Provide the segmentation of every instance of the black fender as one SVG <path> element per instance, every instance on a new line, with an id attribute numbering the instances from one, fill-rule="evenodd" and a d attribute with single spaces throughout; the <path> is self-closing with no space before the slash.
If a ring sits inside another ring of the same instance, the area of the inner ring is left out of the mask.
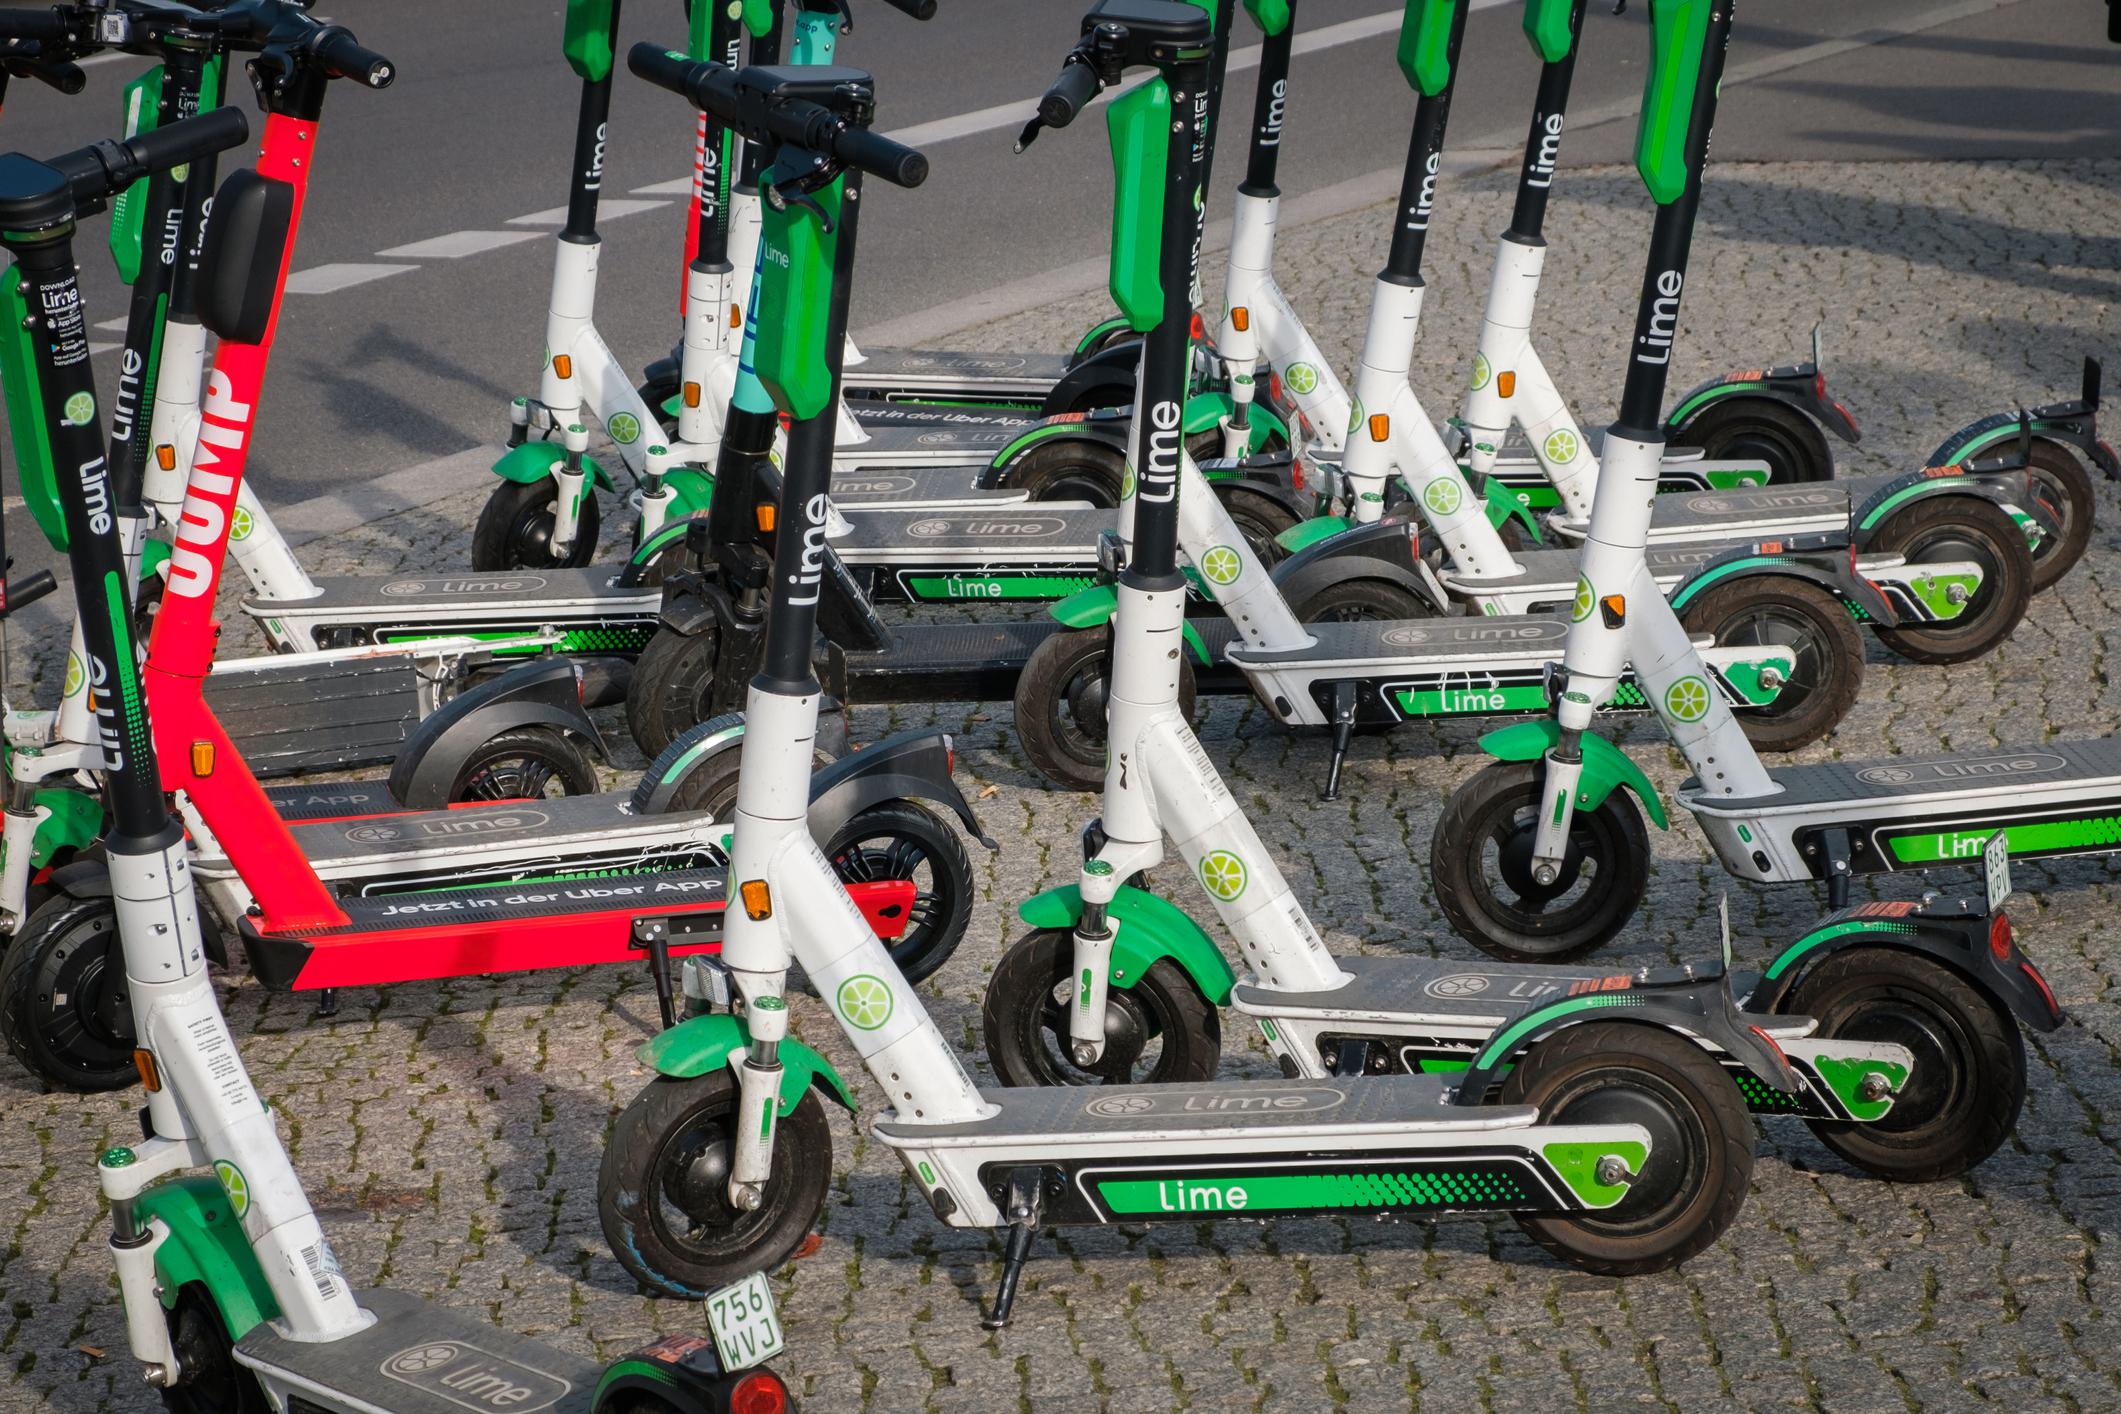
<path id="1" fill-rule="evenodd" d="M 1974 421 L 1947 436 L 1924 462 L 1929 468 L 1963 463 L 1970 456 L 2009 452 L 2008 435 L 2024 425 L 2031 435 L 2076 447 L 2110 479 L 2121 479 L 2121 464 L 2112 448 L 2097 436 L 2097 414 L 2101 400 L 2102 369 L 2098 361 L 2089 357 L 2084 360 L 2083 382 L 2079 397 L 2038 407 L 2026 412 L 2000 412 Z"/>
<path id="2" fill-rule="evenodd" d="M 1292 447 L 1278 451 L 1264 452 L 1234 460 L 1216 460 L 1199 463 L 1199 471 L 1218 493 L 1227 488 L 1241 488 L 1272 500 L 1300 523 L 1319 513 L 1319 498 L 1315 490 L 1308 489 L 1299 458 Z"/>
<path id="3" fill-rule="evenodd" d="M 2062 1026 L 2065 1016 L 2033 962 L 2019 949 L 2006 913 L 1990 910 L 1978 899 L 1949 899 L 1924 902 L 1872 902 L 1833 912 L 1777 955 L 1745 1001 L 1751 1011 L 1780 1012 L 1788 995 L 1816 965 L 1836 953 L 1854 947 L 1891 947 L 1916 952 L 1955 972 L 2027 1026 L 2039 1032 L 2051 1032 Z"/>
<path id="4" fill-rule="evenodd" d="M 1132 417 L 1130 408 L 1096 408 L 1086 413 L 1060 413 L 1047 415 L 1043 421 L 1021 433 L 997 452 L 988 465 L 980 471 L 975 483 L 980 489 L 994 490 L 1009 487 L 1013 466 L 1023 455 L 1037 446 L 1056 440 L 1085 440 L 1110 448 L 1123 458 L 1128 454 Z"/>
<path id="5" fill-rule="evenodd" d="M 1861 607 L 1873 622 L 1890 628 L 1899 625 L 1900 617 L 1877 586 L 1860 574 L 1854 567 L 1851 542 L 1846 535 L 1829 533 L 1737 546 L 1705 562 L 1675 586 L 1669 598 L 1674 612 L 1682 614 L 1690 602 L 1710 587 L 1739 577 L 1763 575 L 1789 576 L 1818 585 L 1838 599 Z"/>
<path id="6" fill-rule="evenodd" d="M 565 657 L 544 657 L 480 682 L 443 705 L 416 726 L 397 756 L 388 782 L 392 796 L 407 809 L 437 809 L 447 805 L 450 790 L 468 754 L 499 733 L 531 726 L 549 726 L 587 740 L 600 759 L 608 755 L 600 734 L 583 707 L 575 663 Z"/>
<path id="7" fill-rule="evenodd" d="M 1848 444 L 1860 443 L 1861 433 L 1849 411 L 1826 392 L 1824 376 L 1815 362 L 1767 368 L 1734 371 L 1692 387 L 1679 399 L 1665 425 L 1668 442 L 1686 446 L 1688 426 L 1706 409 L 1750 398 L 1786 405 L 1808 417 Z"/>
<path id="8" fill-rule="evenodd" d="M 1499 1026 L 1475 1052 L 1454 1096 L 1454 1104 L 1479 1106 L 1513 1063 L 1542 1041 L 1570 1027 L 1588 1022 L 1618 1022 L 1659 1027 L 1689 1038 L 1705 1040 L 1724 1055 L 1736 1059 L 1763 1083 L 1784 1094 L 1797 1094 L 1803 1085 L 1778 1047 L 1752 1025 L 1734 1003 L 1720 962 L 1704 966 L 1648 970 L 1571 981 L 1567 995 L 1532 1009 Z"/>
<path id="9" fill-rule="evenodd" d="M 1859 550 L 1866 549 L 1895 514 L 1914 504 L 1942 496 L 1969 496 L 1989 501 L 2007 514 L 2031 516 L 2046 535 L 2058 535 L 2061 527 L 2033 494 L 2025 471 L 1998 464 L 1993 470 L 1976 463 L 1934 465 L 1893 478 L 1875 491 L 1852 513 L 1851 521 Z"/>
<path id="10" fill-rule="evenodd" d="M 643 588 L 665 554 L 682 549 L 696 557 L 704 556 L 708 542 L 705 538 L 708 522 L 708 512 L 697 512 L 669 519 L 652 535 L 643 540 L 631 553 L 617 580 L 620 588 Z"/>
<path id="11" fill-rule="evenodd" d="M 1441 614 L 1453 612 L 1453 606 L 1440 595 L 1438 584 L 1419 567 L 1421 519 L 1406 505 L 1387 512 L 1380 520 L 1348 528 L 1300 549 L 1272 569 L 1271 578 L 1287 602 L 1294 606 L 1331 585 L 1351 579 L 1371 578 L 1388 581 L 1417 595 Z"/>
<path id="12" fill-rule="evenodd" d="M 1141 351 L 1137 337 L 1115 339 L 1093 353 L 1076 360 L 1046 396 L 1041 411 L 1048 416 L 1068 413 L 1081 406 L 1086 397 L 1102 406 L 1128 404 L 1133 400 Z"/>

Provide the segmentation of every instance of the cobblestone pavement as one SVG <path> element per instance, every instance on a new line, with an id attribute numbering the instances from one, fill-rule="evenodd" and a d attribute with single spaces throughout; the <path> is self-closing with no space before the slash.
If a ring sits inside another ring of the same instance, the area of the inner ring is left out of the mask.
<path id="1" fill-rule="evenodd" d="M 777 1276 L 792 1347 L 782 1364 L 809 1409 L 1606 1407 L 2121 1408 L 2121 1323 L 2103 1246 L 2121 1218 L 2121 1169 L 2105 1129 L 2121 1091 L 2109 944 L 2116 866 L 2094 860 L 2022 867 L 2014 917 L 2073 1018 L 2031 1045 L 2031 1091 L 2015 1141 L 1964 1181 L 1900 1190 L 1860 1179 L 1795 1125 L 1766 1127 L 1751 1200 L 1727 1237 L 1679 1273 L 1618 1283 L 1565 1272 L 1505 1221 L 1396 1226 L 1330 1221 L 1070 1232 L 1041 1240 L 1013 1329 L 990 1336 L 976 1319 L 999 1268 L 997 1243 L 940 1227 L 887 1152 L 835 1111 L 836 1172 L 818 1249 Z M 594 1211 L 595 1170 L 609 1120 L 645 1079 L 631 1052 L 653 1029 L 654 997 L 640 974 L 608 970 L 407 986 L 352 997 L 336 1022 L 311 1022 L 308 1003 L 229 976 L 224 1003 L 352 1277 L 419 1292 L 583 1352 L 611 1356 L 656 1333 L 698 1329 L 697 1309 L 638 1296 L 603 1246 Z M 1908 465 L 1954 425 L 2004 403 L 2073 390 L 2084 349 L 2116 353 L 2121 162 L 1733 167 L 1713 174 L 1675 379 L 1792 355 L 1824 309 L 1833 384 L 1864 422 L 1860 469 Z M 1201 732 L 1336 949 L 1467 956 L 1435 912 L 1419 866 L 1446 793 L 1479 764 L 1470 727 L 1360 740 L 1341 804 L 1317 800 L 1324 743 L 1289 737 L 1246 700 L 1218 700 Z M 98 1149 L 132 1132 L 135 1096 L 40 1095 L 10 1064 L 0 1075 L 0 1408 L 78 1412 L 150 1408 L 125 1349 L 90 1166 Z M 1818 758 L 2021 742 L 2111 731 L 2121 699 L 2107 668 L 2121 581 L 2121 543 L 2102 529 L 2086 561 L 1996 657 L 1950 675 L 1873 655 L 1861 702 Z M 962 776 L 1003 850 L 976 858 L 982 895 L 962 953 L 921 992 L 945 1031 L 978 1066 L 977 1002 L 1024 896 L 1072 875 L 1072 836 L 1092 806 L 1036 787 L 1014 744 L 1006 710 L 963 704 L 857 716 L 858 738 L 932 721 L 960 731 Z M 1545 326 L 1548 361 L 1589 422 L 1608 415 L 1646 215 L 1633 178 L 1613 171 L 1573 176 L 1556 196 Z M 1507 187 L 1492 174 L 1447 187 L 1431 249 L 1434 290 L 1419 374 L 1426 389 L 1456 389 Z M 1350 362 L 1387 218 L 1383 209 L 1283 236 L 1285 281 L 1338 362 Z M 1653 896 L 1621 957 L 1636 963 L 1705 953 L 1725 879 L 1686 820 L 1654 840 Z M 473 507 L 463 498 L 369 526 L 309 556 L 326 569 L 455 562 Z M 1741 948 L 1756 957 L 1821 906 L 1806 889 L 1734 892 Z M 979 332 L 979 343 L 1055 345 L 1103 304 L 1091 298 Z M 797 1028 L 853 1077 L 861 1073 L 824 1014 L 798 1000 Z M 1640 728 L 1627 747 L 1667 789 L 1683 774 L 1677 756 Z M 51 662 L 18 654 L 16 692 L 48 690 Z M 1176 875 L 1160 880 L 1198 917 L 1206 906 Z M 1229 1072 L 1265 1070 L 1256 1042 Z"/>

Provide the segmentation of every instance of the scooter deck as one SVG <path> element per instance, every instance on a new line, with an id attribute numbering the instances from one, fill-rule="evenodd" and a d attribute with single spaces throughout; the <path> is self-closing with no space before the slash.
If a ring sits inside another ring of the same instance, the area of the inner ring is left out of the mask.
<path id="1" fill-rule="evenodd" d="M 450 632 L 489 632 L 498 628 L 549 627 L 561 632 L 561 652 L 637 654 L 653 631 L 662 608 L 660 589 L 622 586 L 615 568 L 593 566 L 581 569 L 327 578 L 316 581 L 319 594 L 300 600 L 246 598 L 243 610 L 253 618 L 307 627 L 312 634 L 338 629 L 361 643 Z"/>
<path id="2" fill-rule="evenodd" d="M 999 451 L 1041 420 L 1031 416 L 998 409 L 985 413 L 955 409 L 920 409 L 928 414 L 923 421 L 882 420 L 862 414 L 856 403 L 857 421 L 868 440 L 836 447 L 836 465 L 860 470 L 882 465 L 987 465 Z M 919 409 L 920 405 L 878 404 L 885 413 L 903 407 Z"/>
<path id="3" fill-rule="evenodd" d="M 1514 576 L 1478 577 L 1447 571 L 1442 577 L 1448 588 L 1474 596 L 1509 596 L 1515 600 L 1560 605 L 1573 602 L 1581 556 L 1573 549 L 1516 551 L 1511 555 L 1521 571 Z M 1652 546 L 1645 553 L 1646 562 L 1656 582 L 1667 590 L 1723 552 L 1725 546 Z"/>
<path id="4" fill-rule="evenodd" d="M 511 1414 L 590 1414 L 602 1371 L 598 1365 L 448 1308 L 392 1290 L 357 1291 L 359 1303 L 377 1318 L 373 1325 L 344 1339 L 317 1344 L 282 1337 L 270 1322 L 260 1323 L 236 1345 L 236 1361 L 257 1373 L 268 1386 L 332 1414 L 465 1414 L 466 1410 L 507 1410 Z M 321 1254 L 311 1268 L 320 1285 L 344 1280 L 324 1267 Z"/>
<path id="5" fill-rule="evenodd" d="M 1523 428 L 1513 424 L 1498 452 L 1498 464 L 1509 471 L 1525 466 L 1537 467 L 1536 455 Z M 1697 447 L 1669 444 L 1663 449 L 1663 463 L 1702 463 L 1706 461 L 1705 451 Z M 1593 455 L 1601 457 L 1607 429 L 1602 425 L 1584 429 L 1584 436 Z M 1760 462 L 1741 462 L 1715 464 L 1759 468 Z M 1448 434 L 1452 426 L 1448 422 L 1441 425 L 1439 430 Z"/>
<path id="6" fill-rule="evenodd" d="M 1079 502 L 1052 502 L 1029 506 L 942 508 L 927 511 L 878 508 L 851 519 L 849 533 L 831 537 L 832 546 L 847 565 L 866 567 L 912 562 L 960 563 L 965 566 L 1057 562 L 1094 564 L 1099 533 L 1114 528 L 1117 512 Z"/>
<path id="7" fill-rule="evenodd" d="M 1649 541 L 1746 540 L 1849 530 L 1852 511 L 1851 486 L 1847 482 L 1824 484 L 1773 486 L 1720 491 L 1702 491 L 1659 496 L 1654 502 Z M 1556 518 L 1550 522 L 1559 536 L 1576 541 L 1588 532 L 1588 521 Z"/>
<path id="8" fill-rule="evenodd" d="M 895 349 L 863 349 L 860 362 L 848 365 L 843 374 L 844 393 L 851 398 L 945 399 L 1005 396 L 1015 400 L 1040 401 L 1067 372 L 1069 359 L 1063 354 L 948 351 Z"/>
<path id="9" fill-rule="evenodd" d="M 703 848 L 721 832 L 708 812 L 689 812 L 645 817 L 632 814 L 626 793 L 608 792 L 493 805 L 401 812 L 366 820 L 323 820 L 295 825 L 292 832 L 304 855 L 325 878 L 352 872 L 364 878 L 386 871 L 395 874 L 444 865 L 467 866 L 483 859 L 523 855 L 573 871 L 590 868 L 597 854 L 632 857 L 645 848 Z"/>
<path id="10" fill-rule="evenodd" d="M 975 483 L 976 470 L 962 466 L 924 466 L 900 468 L 890 467 L 836 470 L 831 483 L 832 504 L 844 512 L 872 510 L 1020 506 L 1029 502 L 1029 493 L 1021 488 L 979 488 Z"/>
<path id="11" fill-rule="evenodd" d="M 2021 796 L 2058 789 L 2121 791 L 2121 738 L 2110 737 L 1988 752 L 1892 757 L 1874 761 L 1828 762 L 1778 768 L 1772 774 L 1783 790 L 1773 795 L 1746 798 L 1704 797 L 1691 807 L 1703 813 L 1763 815 L 1812 810 L 1822 806 L 1935 800 L 1940 803 Z M 1691 793 L 1697 785 L 1691 777 L 1680 789 Z"/>
<path id="12" fill-rule="evenodd" d="M 1044 617 L 1014 622 L 969 624 L 913 624 L 893 626 L 891 645 L 883 650 L 839 654 L 854 700 L 873 703 L 1011 700 L 1031 653 L 1064 626 Z M 1197 687 L 1201 693 L 1241 694 L 1250 690 L 1244 677 L 1225 664 L 1226 651 L 1238 640 L 1234 625 L 1225 618 L 1190 619 L 1210 656 L 1212 666 L 1196 665 Z"/>
<path id="13" fill-rule="evenodd" d="M 1425 665 L 1452 659 L 1504 668 L 1557 660 L 1568 633 L 1568 621 L 1554 614 L 1444 618 L 1397 622 L 1374 620 L 1317 623 L 1304 626 L 1315 641 L 1312 645 L 1277 649 L 1234 644 L 1227 652 L 1228 661 L 1244 670 L 1324 666 L 1353 671 L 1389 669 L 1415 661 Z"/>
<path id="14" fill-rule="evenodd" d="M 403 808 L 390 793 L 386 782 L 380 781 L 322 783 L 285 782 L 264 786 L 266 797 L 281 818 L 290 822 L 325 820 L 401 813 Z"/>
<path id="15" fill-rule="evenodd" d="M 328 663 L 246 663 L 240 670 L 216 669 L 205 680 L 205 698 L 256 775 L 267 777 L 380 765 L 393 760 L 422 713 L 418 672 L 408 659 L 386 658 Z"/>

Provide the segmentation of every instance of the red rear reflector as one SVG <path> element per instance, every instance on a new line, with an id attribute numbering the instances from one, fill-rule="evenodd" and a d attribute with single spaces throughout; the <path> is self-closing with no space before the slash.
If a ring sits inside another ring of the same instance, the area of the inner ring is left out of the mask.
<path id="1" fill-rule="evenodd" d="M 1784 1066 L 1788 1066 L 1786 1054 L 1774 1037 L 1760 1027 L 1756 1025 L 1748 1028 L 1768 1046 L 1772 1049 Z"/>
<path id="2" fill-rule="evenodd" d="M 2007 914 L 1998 913 L 1992 920 L 1989 932 L 1989 946 L 1993 957 L 2000 962 L 2009 961 L 2014 939 L 2012 924 Z"/>
<path id="3" fill-rule="evenodd" d="M 1827 388 L 1823 371 L 1815 374 L 1814 382 L 1816 395 L 1822 400 L 1827 400 Z"/>
<path id="4" fill-rule="evenodd" d="M 1202 317 L 1196 310 L 1189 321 L 1189 333 L 1191 338 L 1196 341 L 1205 341 L 1206 336 Z"/>
<path id="5" fill-rule="evenodd" d="M 2062 1016 L 2062 1010 L 2051 989 L 2040 972 L 2035 968 L 2030 961 L 2020 963 L 2022 970 L 2041 992 L 2049 1007 L 2052 1014 L 2058 1017 Z"/>
<path id="6" fill-rule="evenodd" d="M 729 1406 L 732 1414 L 782 1414 L 788 1407 L 786 1386 L 769 1370 L 753 1370 L 742 1377 L 730 1393 Z"/>

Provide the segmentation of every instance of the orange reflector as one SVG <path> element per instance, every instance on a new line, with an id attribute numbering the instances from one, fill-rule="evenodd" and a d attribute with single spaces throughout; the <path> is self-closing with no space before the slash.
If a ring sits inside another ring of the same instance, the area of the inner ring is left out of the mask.
<path id="1" fill-rule="evenodd" d="M 702 392 L 700 383 L 687 381 L 683 386 L 683 402 L 685 407 L 689 409 L 696 409 L 701 405 Z"/>
<path id="2" fill-rule="evenodd" d="M 161 470 L 166 472 L 175 470 L 176 461 L 173 444 L 160 444 L 154 449 L 157 463 Z"/>
<path id="3" fill-rule="evenodd" d="M 1233 328 L 1239 332 L 1246 332 L 1249 327 L 1249 310 L 1241 305 L 1230 309 L 1230 316 Z"/>
<path id="4" fill-rule="evenodd" d="M 1515 377 L 1514 372 L 1503 372 L 1498 375 L 1497 384 L 1499 395 L 1506 399 L 1514 395 Z"/>
<path id="5" fill-rule="evenodd" d="M 566 355 L 556 355 L 553 360 L 554 375 L 563 380 L 571 378 L 571 358 Z"/>
<path id="6" fill-rule="evenodd" d="M 1625 616 L 1625 608 L 1624 595 L 1607 595 L 1601 601 L 1608 615 L 1616 622 L 1624 622 Z"/>
<path id="7" fill-rule="evenodd" d="M 154 1093 L 161 1091 L 161 1084 L 158 1067 L 151 1052 L 144 1048 L 136 1048 L 133 1055 L 136 1071 L 145 1090 Z"/>
<path id="8" fill-rule="evenodd" d="M 762 921 L 771 917 L 771 906 L 770 891 L 767 882 L 761 879 L 743 882 L 739 891 L 748 917 L 755 921 Z"/>
<path id="9" fill-rule="evenodd" d="M 777 519 L 777 507 L 768 503 L 760 503 L 755 508 L 755 518 L 758 529 L 762 532 L 771 533 L 776 529 Z"/>
<path id="10" fill-rule="evenodd" d="M 1373 441 L 1381 443 L 1389 439 L 1389 415 L 1381 413 L 1374 413 L 1369 416 L 1368 421 L 1369 432 Z"/>
<path id="11" fill-rule="evenodd" d="M 190 753 L 192 774 L 196 777 L 211 776 L 215 763 L 215 747 L 211 741 L 197 740 L 191 744 Z"/>

